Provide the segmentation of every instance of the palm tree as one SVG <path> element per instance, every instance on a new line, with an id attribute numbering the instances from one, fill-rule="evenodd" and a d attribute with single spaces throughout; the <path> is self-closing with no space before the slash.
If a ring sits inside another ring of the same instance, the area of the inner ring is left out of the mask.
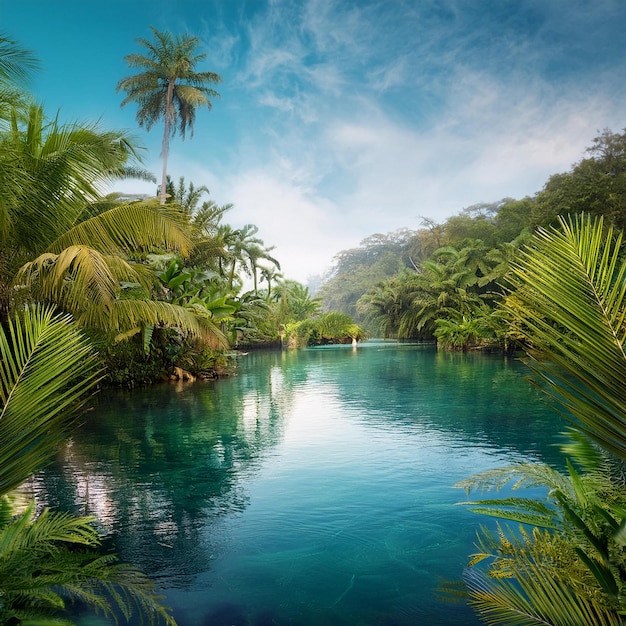
<path id="1" fill-rule="evenodd" d="M 479 240 L 470 240 L 465 247 L 458 249 L 452 246 L 446 246 L 437 250 L 413 272 L 399 276 L 404 299 L 410 302 L 399 311 L 398 337 L 405 338 L 418 336 L 439 338 L 441 344 L 466 350 L 476 340 L 486 339 L 490 344 L 500 323 L 500 314 L 491 315 L 492 301 L 501 299 L 501 288 L 497 283 L 509 267 L 504 258 L 505 250 L 495 254 L 496 250 L 487 248 Z M 450 343 L 446 338 L 454 338 Z"/>
<path id="2" fill-rule="evenodd" d="M 0 595 L 0 622 L 4 624 L 72 624 L 63 613 L 69 602 L 78 602 L 114 620 L 119 611 L 129 620 L 135 611 L 150 623 L 160 622 L 173 626 L 174 621 L 167 609 L 162 606 L 151 581 L 134 567 L 119 562 L 115 555 L 104 554 L 99 550 L 100 538 L 93 526 L 94 519 L 45 510 L 36 516 L 34 502 L 21 511 L 16 511 L 16 500 L 10 493 L 46 463 L 82 411 L 86 398 L 101 376 L 97 358 L 73 321 L 66 315 L 55 315 L 52 308 L 35 307 L 23 311 L 19 317 L 6 321 L 6 328 L 0 325 Z"/>
<path id="3" fill-rule="evenodd" d="M 273 300 L 277 303 L 275 307 L 279 324 L 284 324 L 291 321 L 302 321 L 314 316 L 320 312 L 322 302 L 320 297 L 312 297 L 309 288 L 294 280 L 286 280 L 279 283 L 274 290 Z"/>
<path id="4" fill-rule="evenodd" d="M 357 326 L 349 315 L 340 312 L 330 311 L 325 313 L 315 320 L 315 324 L 321 341 L 339 341 L 348 338 L 355 340 L 364 338 L 364 332 Z"/>
<path id="5" fill-rule="evenodd" d="M 420 265 L 418 272 L 408 274 L 403 282 L 403 287 L 410 292 L 410 303 L 401 316 L 399 327 L 399 338 L 408 338 L 416 336 L 431 336 L 434 330 L 436 320 L 441 317 L 448 311 L 458 309 L 461 301 L 467 293 L 463 286 L 466 276 L 454 271 L 450 264 L 431 258 Z"/>
<path id="6" fill-rule="evenodd" d="M 233 205 L 229 204 L 218 206 L 214 200 L 210 199 L 201 202 L 203 194 L 209 194 L 208 188 L 203 185 L 196 187 L 193 182 L 186 184 L 184 177 L 180 177 L 177 185 L 168 177 L 169 203 L 175 203 L 180 207 L 193 230 L 193 238 L 194 248 L 188 260 L 188 265 L 218 270 L 222 261 L 226 258 L 223 238 L 220 231 L 221 221 L 225 212 L 231 209 Z"/>
<path id="7" fill-rule="evenodd" d="M 57 119 L 46 121 L 41 106 L 30 105 L 24 122 L 20 122 L 20 116 L 13 110 L 8 128 L 0 134 L 0 181 L 3 191 L 0 198 L 0 308 L 6 314 L 9 297 L 15 293 L 11 282 L 21 266 L 48 249 L 50 245 L 78 222 L 88 217 L 89 204 L 99 197 L 98 186 L 114 179 L 123 171 L 128 163 L 137 159 L 137 153 L 126 133 L 106 132 L 96 127 L 77 124 L 61 124 Z"/>
<path id="8" fill-rule="evenodd" d="M 283 277 L 279 270 L 277 266 L 270 267 L 264 266 L 260 266 L 260 270 L 261 280 L 264 280 L 267 284 L 267 291 L 265 295 L 265 299 L 269 302 L 272 298 L 272 284 L 277 282 Z"/>
<path id="9" fill-rule="evenodd" d="M 202 204 L 194 213 L 192 222 L 197 229 L 201 232 L 203 236 L 213 238 L 219 238 L 220 234 L 219 230 L 224 213 L 233 208 L 233 204 L 230 203 L 220 206 L 213 200 L 206 200 Z"/>
<path id="10" fill-rule="evenodd" d="M 494 347 L 500 344 L 499 326 L 501 325 L 501 316 L 485 304 L 479 305 L 475 304 L 464 313 L 452 311 L 445 317 L 437 319 L 435 323 L 435 329 L 433 333 L 437 340 L 439 345 L 449 349 L 466 351 L 471 348 L 477 347 L 486 348 L 490 346 Z"/>
<path id="11" fill-rule="evenodd" d="M 401 318 L 404 312 L 410 305 L 413 289 L 407 287 L 413 272 L 409 273 L 408 269 L 393 277 L 376 284 L 357 301 L 357 312 L 360 314 L 380 332 L 384 338 L 397 337 Z"/>
<path id="12" fill-rule="evenodd" d="M 127 132 L 105 131 L 94 124 L 61 123 L 58 118 L 46 120 L 42 106 L 31 104 L 23 124 L 14 111 L 11 117 L 9 128 L 0 135 L 0 173 L 3 191 L 0 207 L 0 244 L 4 246 L 18 246 L 30 255 L 46 248 L 79 221 L 91 216 L 89 204 L 99 200 L 103 186 L 128 175 L 128 165 L 135 172 L 140 161 L 138 150 Z"/>
<path id="13" fill-rule="evenodd" d="M 245 253 L 248 258 L 249 266 L 249 272 L 253 279 L 253 291 L 258 294 L 258 273 L 263 270 L 264 266 L 258 263 L 261 260 L 266 260 L 272 263 L 277 270 L 280 270 L 280 262 L 269 254 L 274 248 L 273 246 L 268 248 L 258 244 L 252 244 L 245 249 Z"/>
<path id="14" fill-rule="evenodd" d="M 252 224 L 246 224 L 239 229 L 234 229 L 228 225 L 222 225 L 218 231 L 226 249 L 230 266 L 228 277 L 229 289 L 234 288 L 237 266 L 254 278 L 254 291 L 257 292 L 258 266 L 256 262 L 260 259 L 267 259 L 280 270 L 279 262 L 268 254 L 273 248 L 265 249 L 263 240 L 257 237 L 258 227 Z"/>
<path id="15" fill-rule="evenodd" d="M 160 196 L 161 204 L 166 202 L 167 167 L 170 137 L 175 136 L 177 125 L 183 140 L 188 127 L 192 135 L 197 107 L 203 106 L 212 109 L 211 99 L 220 96 L 210 85 L 220 83 L 222 79 L 218 74 L 209 71 L 197 72 L 195 67 L 206 58 L 206 53 L 196 54 L 199 38 L 188 35 L 174 36 L 168 32 L 162 32 L 151 26 L 154 38 L 152 42 L 142 38 L 136 40 L 146 51 L 145 55 L 137 53 L 126 56 L 125 60 L 130 68 L 139 69 L 140 73 L 121 79 L 117 85 L 117 90 L 127 92 L 121 106 L 134 102 L 138 104 L 137 119 L 140 126 L 150 130 L 154 124 L 163 119 L 164 127 L 161 155 L 163 162 Z"/>
<path id="16" fill-rule="evenodd" d="M 176 186 L 168 175 L 166 188 L 169 192 L 169 201 L 177 203 L 189 220 L 198 211 L 200 201 L 203 195 L 209 193 L 209 189 L 204 185 L 196 187 L 193 182 L 186 184 L 184 176 L 180 177 Z"/>

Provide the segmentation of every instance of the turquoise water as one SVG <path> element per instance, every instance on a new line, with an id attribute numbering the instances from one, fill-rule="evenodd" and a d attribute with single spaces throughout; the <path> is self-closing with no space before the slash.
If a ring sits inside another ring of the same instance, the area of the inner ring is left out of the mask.
<path id="1" fill-rule="evenodd" d="M 239 375 L 230 379 L 102 394 L 97 406 L 52 467 L 33 480 L 40 502 L 98 516 L 102 529 L 123 559 L 141 566 L 154 579 L 181 626 L 226 625 L 470 625 L 480 623 L 467 607 L 438 601 L 435 590 L 442 579 L 460 579 L 479 524 L 489 521 L 454 505 L 466 496 L 452 485 L 475 472 L 525 459 L 560 462 L 554 445 L 564 424 L 542 402 L 525 377 L 526 371 L 518 361 L 497 356 L 437 352 L 433 347 L 375 342 L 360 345 L 243 355 Z"/>

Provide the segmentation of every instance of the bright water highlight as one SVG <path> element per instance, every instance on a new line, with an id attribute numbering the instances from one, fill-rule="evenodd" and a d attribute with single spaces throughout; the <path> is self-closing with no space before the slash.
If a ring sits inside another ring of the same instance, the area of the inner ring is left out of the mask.
<path id="1" fill-rule="evenodd" d="M 180 626 L 265 625 L 315 626 L 322 625 L 465 626 L 481 623 L 466 606 L 438 601 L 435 593 L 441 580 L 460 580 L 479 525 L 492 522 L 457 505 L 466 495 L 452 485 L 478 471 L 524 460 L 561 461 L 555 446 L 564 427 L 560 418 L 546 407 L 525 377 L 528 373 L 520 362 L 500 356 L 438 352 L 433 346 L 372 342 L 357 347 L 343 346 L 285 352 L 252 353 L 241 358 L 239 376 L 224 380 L 102 394 L 96 407 L 54 465 L 32 481 L 40 503 L 97 516 L 115 551 L 148 572 L 165 595 Z"/>

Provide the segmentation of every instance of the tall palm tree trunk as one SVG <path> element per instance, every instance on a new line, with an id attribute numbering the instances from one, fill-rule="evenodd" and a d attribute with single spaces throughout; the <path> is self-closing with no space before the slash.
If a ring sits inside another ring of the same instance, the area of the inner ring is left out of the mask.
<path id="1" fill-rule="evenodd" d="M 168 161 L 169 145 L 169 140 L 167 136 L 167 124 L 166 129 L 163 141 L 162 148 L 162 177 L 160 187 L 160 203 L 161 205 L 165 204 L 166 200 L 167 161 Z"/>
<path id="2" fill-rule="evenodd" d="M 168 86 L 166 102 L 166 111 L 164 123 L 164 133 L 162 143 L 162 149 L 161 153 L 162 163 L 162 175 L 160 189 L 160 204 L 165 204 L 166 200 L 167 169 L 169 152 L 169 139 L 171 131 L 171 122 L 173 115 L 173 97 L 175 81 L 171 80 Z"/>

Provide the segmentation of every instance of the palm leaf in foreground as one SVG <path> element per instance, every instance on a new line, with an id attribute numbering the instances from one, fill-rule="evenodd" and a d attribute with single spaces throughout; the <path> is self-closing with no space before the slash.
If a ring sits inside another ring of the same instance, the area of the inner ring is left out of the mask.
<path id="1" fill-rule="evenodd" d="M 24 512 L 0 530 L 0 588 L 2 592 L 0 607 L 0 621 L 4 624 L 74 624 L 71 619 L 62 617 L 69 602 L 88 607 L 116 621 L 118 612 L 128 621 L 135 615 L 141 616 L 143 622 L 176 626 L 166 607 L 160 604 L 161 596 L 156 595 L 153 583 L 141 572 L 131 565 L 120 563 L 115 555 L 100 553 L 100 537 L 92 525 L 93 518 L 76 516 L 65 513 L 53 513 L 46 509 L 36 518 L 33 503 Z"/>
<path id="2" fill-rule="evenodd" d="M 626 563 L 624 556 L 623 520 L 626 510 L 626 493 L 616 485 L 611 474 L 603 473 L 604 463 L 599 456 L 596 467 L 580 475 L 568 461 L 568 474 L 563 474 L 543 463 L 525 463 L 489 470 L 458 483 L 468 494 L 474 490 L 500 489 L 509 483 L 513 489 L 542 487 L 546 489 L 545 499 L 512 497 L 464 502 L 472 511 L 521 523 L 516 532 L 497 525 L 497 534 L 483 527 L 478 535 L 477 552 L 471 556 L 465 578 L 468 601 L 487 624 L 514 624 L 588 625 L 621 624 L 620 610 L 623 605 L 622 582 Z"/>
<path id="3" fill-rule="evenodd" d="M 622 236 L 610 228 L 605 231 L 601 219 L 593 220 L 586 216 L 577 216 L 566 220 L 561 217 L 561 229 L 540 230 L 513 270 L 513 284 L 518 288 L 506 305 L 518 332 L 533 346 L 528 364 L 545 391 L 564 415 L 602 447 L 621 458 L 626 458 L 626 386 L 622 383 L 626 377 L 626 356 L 623 345 L 626 337 L 626 261 L 622 256 Z"/>
<path id="4" fill-rule="evenodd" d="M 85 395 L 94 385 L 100 375 L 98 363 L 87 342 L 68 316 L 55 316 L 52 309 L 37 308 L 25 310 L 20 318 L 8 322 L 8 333 L 0 327 L 0 495 L 4 495 L 21 484 L 44 464 L 58 444 L 66 436 L 67 428 L 77 416 L 84 403 Z"/>
<path id="5" fill-rule="evenodd" d="M 65 612 L 68 600 L 90 608 L 116 621 L 120 613 L 130 622 L 131 616 L 139 615 L 141 622 L 175 624 L 167 608 L 161 605 L 152 582 L 136 568 L 118 561 L 117 556 L 100 552 L 100 537 L 92 525 L 93 519 L 45 510 L 36 516 L 33 502 L 20 514 L 12 515 L 10 491 L 20 485 L 46 462 L 82 409 L 86 397 L 100 376 L 98 361 L 81 332 L 68 315 L 55 315 L 51 308 L 32 307 L 0 329 L 0 624 L 73 624 Z"/>
<path id="6" fill-rule="evenodd" d="M 475 570 L 470 570 L 465 579 L 469 593 L 469 602 L 489 625 L 524 626 L 546 625 L 555 626 L 572 626 L 573 624 L 601 626 L 619 626 L 623 623 L 616 611 L 608 610 L 606 599 L 590 591 L 575 590 L 558 575 L 554 576 L 556 569 L 549 563 L 537 562 L 532 556 L 520 550 L 515 553 L 513 577 L 493 579 Z"/>

